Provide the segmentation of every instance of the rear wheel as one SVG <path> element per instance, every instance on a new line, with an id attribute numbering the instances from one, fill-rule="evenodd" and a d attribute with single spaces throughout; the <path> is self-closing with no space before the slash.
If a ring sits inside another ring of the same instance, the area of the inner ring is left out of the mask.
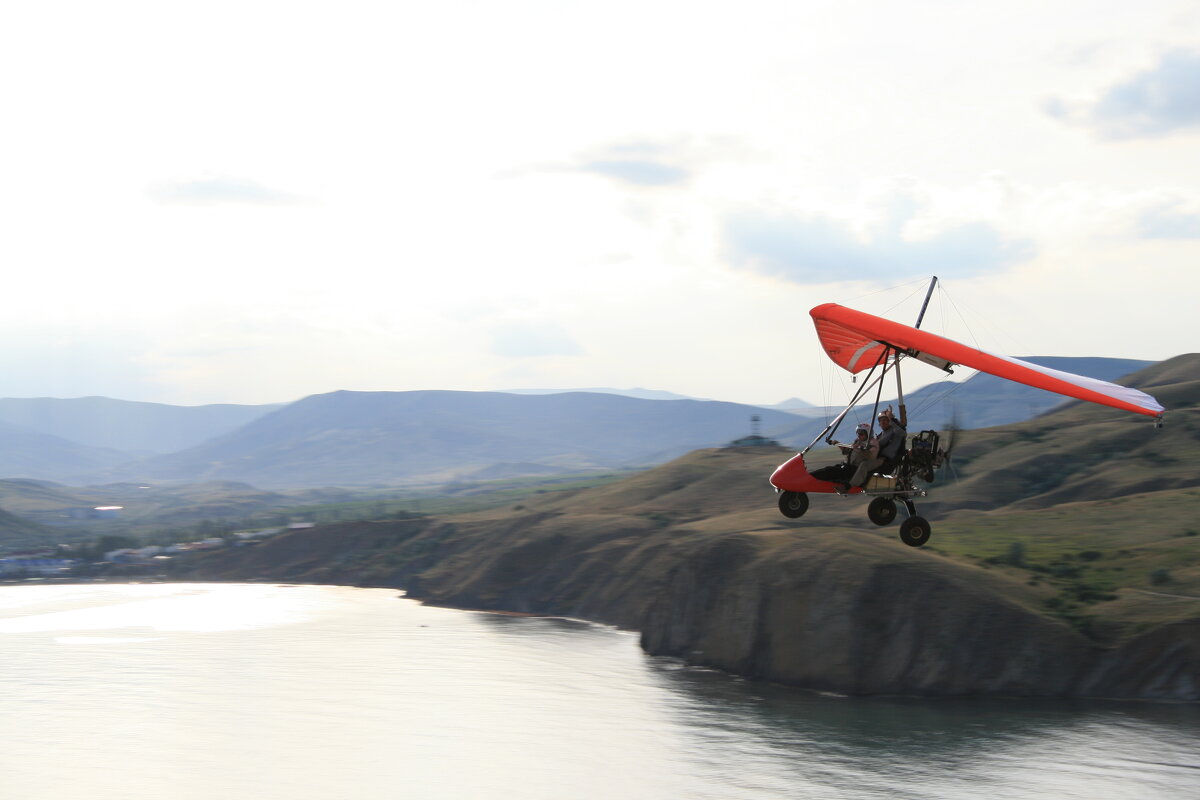
<path id="1" fill-rule="evenodd" d="M 778 503 L 780 511 L 787 517 L 792 518 L 798 518 L 804 515 L 808 509 L 809 505 L 809 499 L 806 493 L 800 492 L 785 491 L 780 494 Z"/>
<path id="2" fill-rule="evenodd" d="M 919 516 L 911 516 L 900 525 L 899 535 L 902 541 L 909 546 L 918 547 L 926 543 L 931 536 L 931 527 L 927 520 Z"/>
<path id="3" fill-rule="evenodd" d="M 869 518 L 875 525 L 884 526 L 891 524 L 897 515 L 897 507 L 894 500 L 889 497 L 877 497 L 871 501 L 868 507 L 867 512 Z"/>

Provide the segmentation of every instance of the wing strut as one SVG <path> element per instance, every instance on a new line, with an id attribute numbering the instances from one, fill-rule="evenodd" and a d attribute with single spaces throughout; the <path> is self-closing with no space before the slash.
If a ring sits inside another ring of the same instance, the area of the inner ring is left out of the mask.
<path id="1" fill-rule="evenodd" d="M 901 378 L 901 371 L 897 368 L 896 375 L 898 395 L 899 417 L 901 426 L 907 429 L 908 422 Z M 929 305 L 932 294 L 939 280 L 935 274 L 932 278 L 914 327 L 919 330 Z M 898 351 L 897 357 L 897 361 L 900 356 Z"/>

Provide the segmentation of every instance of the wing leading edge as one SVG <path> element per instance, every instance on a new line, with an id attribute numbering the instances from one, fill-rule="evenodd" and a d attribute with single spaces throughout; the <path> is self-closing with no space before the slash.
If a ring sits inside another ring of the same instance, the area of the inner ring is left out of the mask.
<path id="1" fill-rule="evenodd" d="M 1153 397 L 1136 389 L 1045 367 L 1011 357 L 995 355 L 925 331 L 828 302 L 810 310 L 823 348 L 833 361 L 851 373 L 860 373 L 885 360 L 889 352 L 897 351 L 948 371 L 951 366 L 960 365 L 1066 396 L 1158 418 L 1166 411 Z"/>

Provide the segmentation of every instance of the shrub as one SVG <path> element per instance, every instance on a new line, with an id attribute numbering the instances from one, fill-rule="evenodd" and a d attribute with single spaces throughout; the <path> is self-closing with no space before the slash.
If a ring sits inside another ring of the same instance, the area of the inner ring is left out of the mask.
<path id="1" fill-rule="evenodd" d="M 1160 568 L 1152 571 L 1149 576 L 1150 583 L 1153 585 L 1161 585 L 1169 583 L 1171 580 L 1170 572 L 1164 568 Z"/>
<path id="2" fill-rule="evenodd" d="M 1108 601 L 1117 599 L 1117 595 L 1098 587 L 1078 583 L 1071 586 L 1068 590 L 1077 601 L 1084 603 L 1092 603 Z"/>
<path id="3" fill-rule="evenodd" d="M 1055 561 L 1050 564 L 1049 573 L 1055 577 L 1067 579 L 1080 577 L 1080 568 L 1069 565 L 1059 561 Z"/>

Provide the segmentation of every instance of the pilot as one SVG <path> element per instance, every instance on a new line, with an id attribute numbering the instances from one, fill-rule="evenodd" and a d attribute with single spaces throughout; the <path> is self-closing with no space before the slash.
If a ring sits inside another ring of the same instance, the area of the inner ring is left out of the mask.
<path id="1" fill-rule="evenodd" d="M 889 470 L 894 467 L 903 451 L 906 440 L 906 430 L 894 417 L 890 407 L 878 415 L 880 433 L 873 441 L 875 456 L 862 460 L 850 481 L 851 487 L 861 487 L 872 472 Z"/>

